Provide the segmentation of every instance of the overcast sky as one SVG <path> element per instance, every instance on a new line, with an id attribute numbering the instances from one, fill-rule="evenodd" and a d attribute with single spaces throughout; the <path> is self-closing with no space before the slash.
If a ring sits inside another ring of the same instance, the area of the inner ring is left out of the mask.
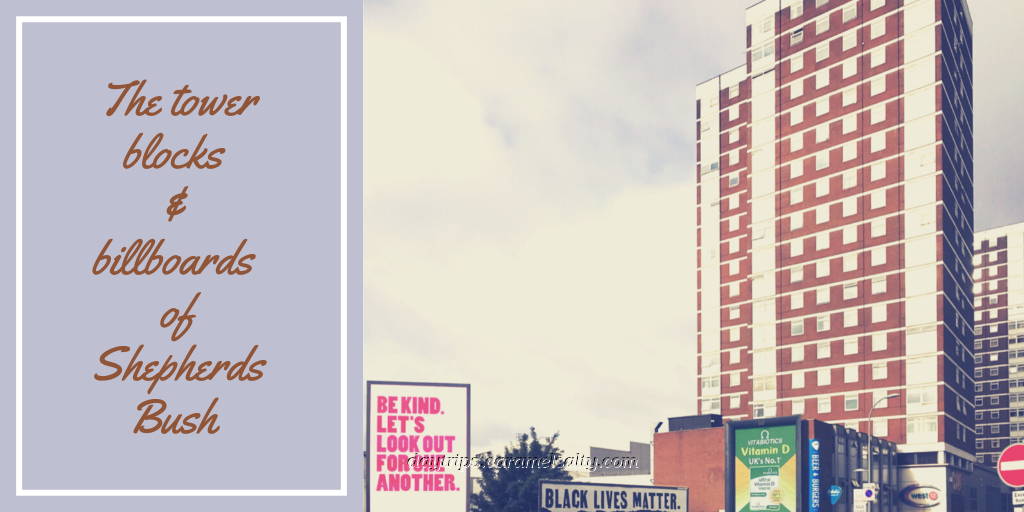
<path id="1" fill-rule="evenodd" d="M 474 2 L 433 0 L 429 2 L 369 1 L 365 11 L 365 379 L 471 383 L 473 450 L 506 442 L 534 425 L 543 436 L 559 431 L 566 446 L 628 449 L 628 441 L 649 441 L 652 423 L 696 412 L 694 128 L 695 85 L 743 63 L 746 0 L 635 2 L 556 1 Z M 1024 24 L 1024 2 L 972 0 L 975 27 L 976 226 L 981 229 L 1024 220 L 1021 162 L 1024 158 L 1024 100 L 1019 35 Z"/>

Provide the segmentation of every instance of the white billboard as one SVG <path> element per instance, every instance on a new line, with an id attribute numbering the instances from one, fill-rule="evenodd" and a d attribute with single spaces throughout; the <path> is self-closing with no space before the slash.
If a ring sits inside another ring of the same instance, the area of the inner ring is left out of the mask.
<path id="1" fill-rule="evenodd" d="M 611 510 L 626 512 L 688 512 L 688 488 L 582 483 L 542 480 L 540 484 L 540 512 L 597 512 Z"/>
<path id="2" fill-rule="evenodd" d="M 468 511 L 470 442 L 469 421 L 470 388 L 468 384 L 419 383 L 370 381 L 367 385 L 367 460 L 366 497 L 368 512 L 394 512 L 416 510 Z"/>

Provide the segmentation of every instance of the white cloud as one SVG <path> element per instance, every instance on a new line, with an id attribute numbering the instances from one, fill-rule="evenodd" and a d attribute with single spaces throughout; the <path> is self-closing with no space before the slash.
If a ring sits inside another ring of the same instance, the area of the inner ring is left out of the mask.
<path id="1" fill-rule="evenodd" d="M 694 85 L 743 61 L 743 3 L 727 20 L 703 20 L 694 13 L 710 12 L 725 4 L 516 2 L 504 3 L 435 2 L 412 4 L 369 4 L 366 11 L 365 107 L 365 378 L 372 379 L 471 383 L 474 444 L 478 448 L 507 441 L 534 425 L 542 436 L 561 430 L 564 446 L 598 446 L 626 449 L 629 441 L 649 441 L 650 425 L 668 416 L 695 413 L 695 235 L 693 170 Z M 717 24 L 730 27 L 719 43 L 712 43 L 707 36 Z"/>

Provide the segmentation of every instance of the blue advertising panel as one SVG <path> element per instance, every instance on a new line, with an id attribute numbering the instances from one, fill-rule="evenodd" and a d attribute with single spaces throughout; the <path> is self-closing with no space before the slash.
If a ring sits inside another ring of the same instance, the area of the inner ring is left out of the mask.
<path id="1" fill-rule="evenodd" d="M 820 500 L 821 496 L 820 483 L 820 442 L 814 438 L 809 441 L 809 502 L 809 512 L 820 512 Z"/>

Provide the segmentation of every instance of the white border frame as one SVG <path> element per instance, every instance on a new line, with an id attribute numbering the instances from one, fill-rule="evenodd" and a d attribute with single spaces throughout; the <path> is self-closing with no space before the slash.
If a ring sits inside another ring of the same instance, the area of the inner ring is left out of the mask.
<path id="1" fill-rule="evenodd" d="M 342 249 L 341 254 L 341 329 L 342 339 L 340 368 L 347 369 L 347 274 L 348 270 L 347 237 L 347 173 L 347 121 L 347 74 L 347 17 L 342 16 L 74 16 L 17 16 L 16 21 L 16 496 L 347 496 L 347 405 L 346 374 L 343 370 L 341 380 L 340 485 L 339 489 L 287 490 L 28 490 L 23 488 L 23 396 L 22 374 L 23 312 L 23 198 L 22 194 L 23 178 L 23 111 L 22 104 L 23 86 L 23 23 L 286 23 L 339 23 L 341 31 L 340 51 L 341 89 L 340 162 L 343 170 L 340 182 L 341 208 L 340 212 Z"/>

